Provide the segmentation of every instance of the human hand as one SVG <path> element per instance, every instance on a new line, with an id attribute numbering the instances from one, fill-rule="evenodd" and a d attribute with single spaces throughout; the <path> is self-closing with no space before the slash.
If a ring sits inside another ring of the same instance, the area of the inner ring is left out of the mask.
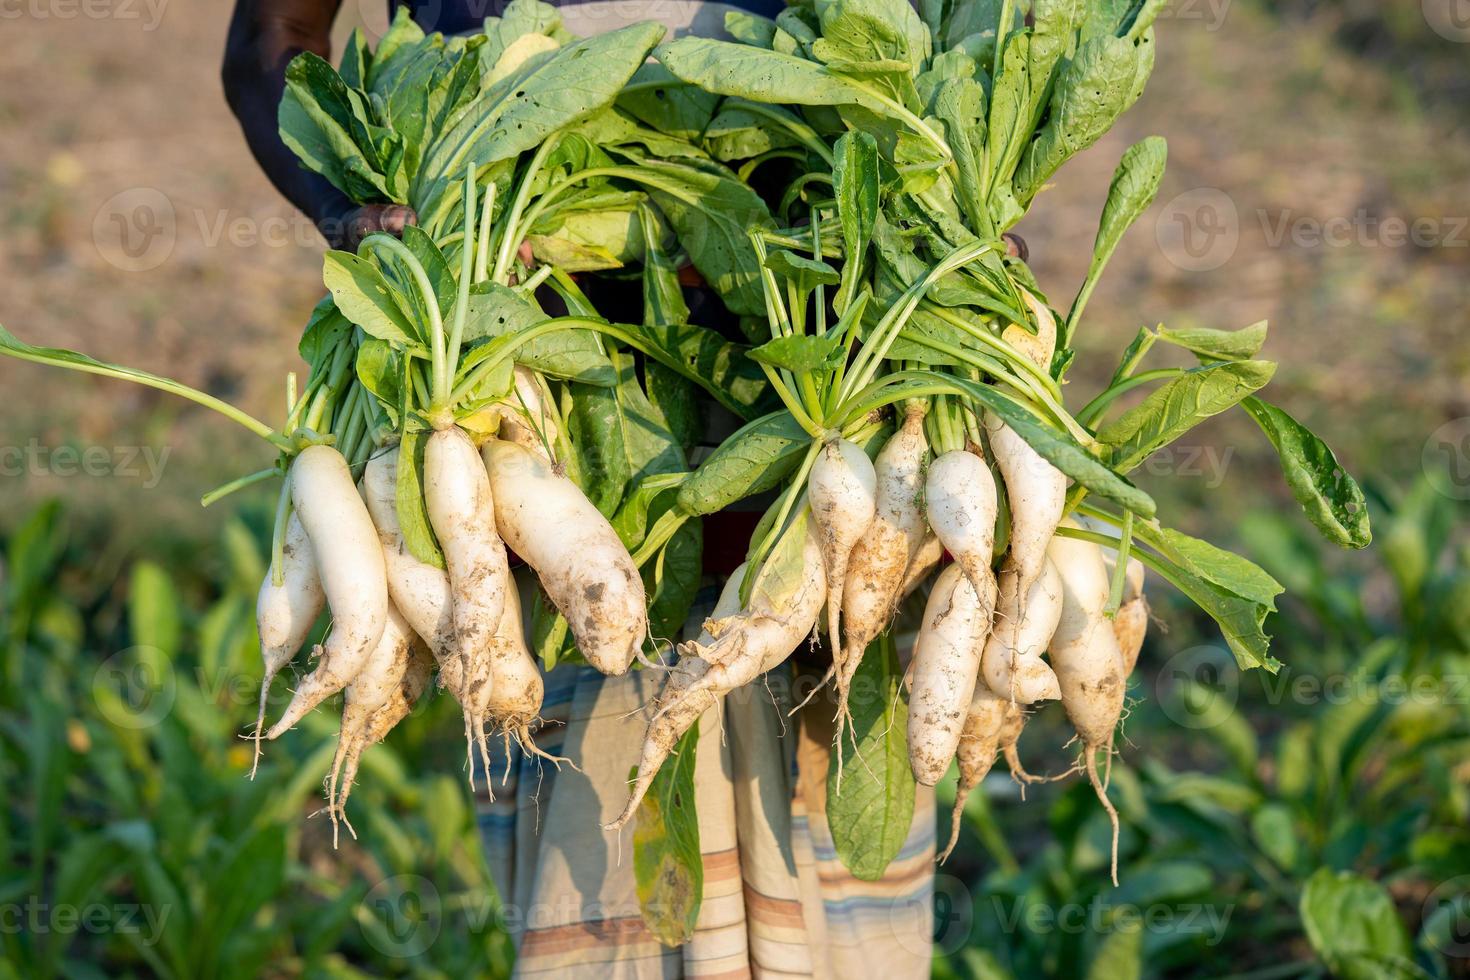
<path id="1" fill-rule="evenodd" d="M 318 226 L 331 247 L 355 252 L 364 238 L 376 232 L 385 232 L 399 238 L 405 227 L 417 224 L 417 215 L 413 209 L 400 204 L 369 204 L 356 207 L 352 207 L 340 216 L 329 216 L 318 221 Z"/>

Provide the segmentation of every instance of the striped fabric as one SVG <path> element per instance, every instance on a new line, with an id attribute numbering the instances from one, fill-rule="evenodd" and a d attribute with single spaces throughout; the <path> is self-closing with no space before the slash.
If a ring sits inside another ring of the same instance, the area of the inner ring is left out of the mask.
<path id="1" fill-rule="evenodd" d="M 792 667 L 769 680 L 733 693 L 701 719 L 696 765 L 696 789 L 704 869 L 704 896 L 693 940 L 678 949 L 663 948 L 645 928 L 638 908 L 632 864 L 632 826 L 617 836 L 599 828 L 620 811 L 627 797 L 626 774 L 637 761 L 647 717 L 643 709 L 660 681 L 650 670 L 607 679 L 589 668 L 561 668 L 549 674 L 539 747 L 574 760 L 582 771 L 556 767 L 501 745 L 492 772 L 494 800 L 482 779 L 477 807 L 483 841 L 518 952 L 516 976 L 582 978 L 812 978 L 905 980 L 929 975 L 935 818 L 933 791 L 920 788 L 908 839 L 883 878 L 869 883 L 850 876 L 837 857 L 825 818 L 825 785 L 831 739 L 830 704 L 816 702 L 791 719 Z M 691 621 L 697 624 L 714 600 L 712 593 Z"/>
<path id="2" fill-rule="evenodd" d="M 859 881 L 837 859 L 825 818 L 825 783 L 832 705 L 818 701 L 792 719 L 792 671 L 732 694 L 701 719 L 696 766 L 696 789 L 704 870 L 704 895 L 694 938 L 680 949 L 663 948 L 646 929 L 640 916 L 632 866 L 632 825 L 616 836 L 599 829 L 620 812 L 627 798 L 626 774 L 637 763 L 647 719 L 644 709 L 661 680 L 648 670 L 608 679 L 590 668 L 563 667 L 548 675 L 538 747 L 574 760 L 581 771 L 553 766 L 503 744 L 492 762 L 493 800 L 486 779 L 478 779 L 477 814 L 490 867 L 518 953 L 516 976 L 572 978 L 813 978 L 905 980 L 929 976 L 935 816 L 933 790 L 919 786 L 911 829 L 899 855 L 879 882 Z M 723 37 L 725 12 L 741 9 L 773 17 L 784 7 L 780 0 L 563 0 L 555 3 L 568 29 L 584 37 L 647 18 L 665 23 L 673 36 Z M 706 564 L 724 573 L 744 559 L 744 543 L 770 495 L 741 502 L 750 513 L 717 515 L 726 524 L 706 523 Z M 711 405 L 705 451 L 740 425 L 734 416 Z M 708 589 L 689 618 L 692 637 L 714 604 L 716 589 Z M 494 0 L 487 13 L 500 13 L 504 0 Z M 478 22 L 448 28 L 474 31 Z"/>

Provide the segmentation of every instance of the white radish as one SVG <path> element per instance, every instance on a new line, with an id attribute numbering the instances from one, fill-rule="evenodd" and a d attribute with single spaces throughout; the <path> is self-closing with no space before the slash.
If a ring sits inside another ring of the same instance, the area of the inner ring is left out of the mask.
<path id="1" fill-rule="evenodd" d="M 455 659 L 464 662 L 469 651 L 488 643 L 498 628 L 510 585 L 509 567 L 504 545 L 498 537 L 490 482 L 473 442 L 461 429 L 452 426 L 435 432 L 426 440 L 424 454 L 424 499 L 428 517 L 443 552 L 450 585 L 453 610 Z"/>
<path id="2" fill-rule="evenodd" d="M 986 413 L 985 420 L 992 451 L 1006 487 L 1010 517 L 1010 530 L 1007 565 L 1016 569 L 1020 580 L 1019 596 L 1024 596 L 1041 572 L 1045 559 L 1045 550 L 1064 511 L 1067 486 L 1067 478 L 1036 452 L 1023 439 L 991 413 Z"/>
<path id="3" fill-rule="evenodd" d="M 579 651 L 596 668 L 609 676 L 625 673 L 639 653 L 648 631 L 645 590 L 638 570 L 611 525 L 573 482 L 556 472 L 548 461 L 515 444 L 491 439 L 481 450 L 494 494 L 496 523 L 507 544 L 534 569 L 548 596 L 567 619 Z"/>
<path id="4" fill-rule="evenodd" d="M 1062 691 L 1062 703 L 1085 745 L 1100 746 L 1109 742 L 1122 709 L 1124 694 L 1124 676 L 1116 636 L 1104 613 L 1109 594 L 1109 583 L 1099 545 L 1058 535 L 1047 550 L 1062 580 L 1062 612 L 1050 645 L 1050 654 Z"/>
<path id="5" fill-rule="evenodd" d="M 999 747 L 1007 763 L 1012 779 L 1021 785 L 1022 797 L 1024 801 L 1026 785 L 1059 781 L 1085 769 L 1081 764 L 1077 764 L 1056 775 L 1039 776 L 1028 772 L 1019 756 L 1018 740 L 1030 715 L 1021 706 L 1013 702 L 1006 702 L 1007 708 L 999 739 Z"/>
<path id="6" fill-rule="evenodd" d="M 344 689 L 355 678 L 381 638 L 388 615 L 386 570 L 379 538 L 341 454 L 329 447 L 317 445 L 303 449 L 292 465 L 290 475 L 293 504 L 311 544 L 333 622 L 330 634 L 316 652 L 318 665 L 300 683 L 281 718 L 266 735 L 276 739 L 322 701 Z"/>
<path id="7" fill-rule="evenodd" d="M 931 787 L 942 779 L 956 753 L 975 690 L 982 644 L 990 629 L 996 596 L 993 578 L 982 578 L 983 593 L 978 594 L 958 563 L 941 572 L 928 599 L 908 673 L 910 691 L 907 736 L 910 766 L 918 783 Z"/>
<path id="8" fill-rule="evenodd" d="M 334 847 L 337 843 L 336 830 L 339 817 L 355 838 L 355 831 L 345 817 L 344 807 L 350 786 L 339 797 L 338 780 L 349 753 L 359 754 L 373 715 L 392 699 L 407 671 L 416 637 L 403 616 L 390 604 L 385 625 L 378 642 L 357 675 L 344 691 L 342 720 L 332 769 L 327 780 L 329 811 L 333 823 Z"/>
<path id="9" fill-rule="evenodd" d="M 842 644 L 833 642 L 840 722 L 850 716 L 847 707 L 848 689 L 866 648 L 887 626 L 895 611 L 906 572 L 924 540 L 926 529 L 919 501 L 923 486 L 923 463 L 928 447 L 924 432 L 922 407 L 908 410 L 903 424 L 880 451 L 874 465 L 878 483 L 876 515 L 867 533 L 861 537 L 851 554 L 841 603 L 845 626 Z"/>
<path id="10" fill-rule="evenodd" d="M 1016 569 L 1019 576 L 1019 588 L 1013 592 L 1014 599 L 1023 600 L 1042 570 L 1046 548 L 1064 511 L 1067 485 L 1066 477 L 1037 453 L 1008 426 L 992 413 L 986 412 L 985 423 L 993 455 L 1006 487 L 1010 517 L 1009 553 L 1007 564 Z M 1051 311 L 1029 291 L 1022 290 L 1022 296 L 1037 321 L 1037 333 L 1033 334 L 1016 324 L 1009 325 L 1002 333 L 1002 338 L 1018 349 L 1043 370 L 1049 369 L 1056 343 L 1056 323 Z M 1003 596 L 1001 613 L 1014 618 L 1019 616 L 1020 608 L 1006 608 Z"/>
<path id="11" fill-rule="evenodd" d="M 524 366 L 518 365 L 514 369 L 514 389 L 507 398 L 499 431 L 500 438 L 514 443 L 534 452 L 549 460 L 551 456 L 548 447 L 555 447 L 560 436 L 555 419 L 547 410 L 541 385 L 536 374 Z"/>
<path id="12" fill-rule="evenodd" d="M 603 829 L 618 830 L 631 819 L 657 772 L 684 733 L 726 693 L 744 685 L 783 663 L 815 628 L 827 595 L 822 549 L 816 532 L 809 526 L 804 530 L 794 525 L 785 534 L 801 533 L 800 540 L 783 542 L 788 547 L 800 543 L 802 564 L 799 578 L 780 573 L 766 574 L 779 560 L 775 551 L 753 584 L 749 603 L 741 610 L 739 595 L 745 565 L 730 577 L 699 639 L 681 646 L 681 659 L 671 672 L 645 736 L 637 775 L 624 811 Z"/>
<path id="13" fill-rule="evenodd" d="M 829 593 L 827 602 L 828 634 L 833 644 L 840 643 L 840 613 L 849 558 L 854 546 L 873 522 L 876 510 L 877 477 L 873 463 L 859 445 L 835 436 L 822 447 L 812 467 L 807 488 L 809 505 L 821 545 Z"/>
<path id="14" fill-rule="evenodd" d="M 1050 646 L 1051 659 L 1061 687 L 1063 706 L 1083 745 L 1084 767 L 1113 825 L 1112 857 L 1113 879 L 1116 885 L 1118 816 L 1099 779 L 1095 755 L 1099 748 L 1111 752 L 1114 730 L 1122 714 L 1126 689 L 1126 673 L 1114 628 L 1104 613 L 1109 596 L 1109 581 L 1100 547 L 1094 543 L 1057 535 L 1047 550 L 1061 577 L 1063 586 L 1062 614 Z"/>
<path id="15" fill-rule="evenodd" d="M 536 746 L 531 733 L 531 726 L 538 722 L 544 697 L 544 679 L 526 643 L 519 592 L 513 586 L 507 594 L 505 606 L 500 625 L 490 649 L 490 658 L 493 681 L 488 707 L 491 719 L 508 738 L 514 738 L 523 750 L 559 764 L 566 760 L 543 751 Z"/>
<path id="16" fill-rule="evenodd" d="M 269 689 L 273 679 L 292 659 L 308 637 L 312 627 L 325 606 L 326 599 L 309 539 L 298 515 L 293 512 L 288 519 L 281 555 L 282 583 L 275 585 L 273 570 L 268 570 L 257 597 L 256 617 L 264 667 L 254 739 L 255 749 L 251 773 L 252 779 L 259 761 Z"/>
<path id="17" fill-rule="evenodd" d="M 719 698 L 707 688 L 697 693 L 690 694 L 715 665 L 699 652 L 712 649 L 716 641 L 707 628 L 709 622 L 726 622 L 742 609 L 740 594 L 748 563 L 742 563 L 730 576 L 723 587 L 704 629 L 696 640 L 683 646 L 680 658 L 670 671 L 658 696 L 653 703 L 655 712 L 649 723 L 642 748 L 638 773 L 624 812 L 603 829 L 620 830 L 636 809 L 652 780 L 679 740 Z"/>
<path id="18" fill-rule="evenodd" d="M 411 637 L 404 656 L 395 658 L 392 669 L 379 679 L 378 690 L 384 697 L 369 709 L 361 704 L 362 696 L 350 685 L 344 697 L 344 713 L 329 791 L 329 810 L 333 818 L 335 847 L 338 819 L 347 824 L 349 831 L 356 836 L 345 814 L 345 807 L 354 785 L 362 752 L 379 742 L 410 713 L 432 679 L 433 659 L 416 637 Z"/>
<path id="19" fill-rule="evenodd" d="M 1037 321 L 1037 330 L 1034 334 L 1018 324 L 1008 324 L 1002 332 L 1002 339 L 1018 350 L 1036 365 L 1047 371 L 1054 356 L 1057 338 L 1057 330 L 1055 318 L 1050 309 L 1036 296 L 1024 288 L 1020 290 L 1023 300 Z"/>
<path id="20" fill-rule="evenodd" d="M 1019 716 L 1020 711 L 1011 703 L 999 697 L 982 684 L 977 684 L 967 711 L 956 752 L 959 774 L 951 820 L 951 831 L 948 843 L 936 861 L 943 864 L 957 844 L 965 804 L 970 794 L 988 774 L 1001 750 L 1001 739 L 1009 712 L 1014 709 Z"/>
<path id="21" fill-rule="evenodd" d="M 1131 675 L 1134 669 L 1146 635 L 1150 617 L 1149 606 L 1142 594 L 1123 603 L 1114 615 L 1113 625 L 1121 656 L 1125 675 Z"/>
<path id="22" fill-rule="evenodd" d="M 445 571 L 416 559 L 406 546 L 397 513 L 396 494 L 398 452 L 392 449 L 370 459 L 365 467 L 361 490 L 381 541 L 391 599 L 417 634 L 425 640 L 440 668 L 440 682 L 456 699 L 462 707 L 469 764 L 467 769 L 473 789 L 474 781 L 474 748 L 479 746 L 482 758 L 489 754 L 486 739 L 492 683 L 490 643 L 480 643 L 461 648 L 455 644 L 454 609 L 450 579 Z M 507 601 L 514 588 L 507 589 Z"/>
<path id="23" fill-rule="evenodd" d="M 442 669 L 448 665 L 454 653 L 453 611 L 449 578 L 444 570 L 421 561 L 410 552 L 405 542 L 397 512 L 397 477 L 398 451 L 395 446 L 369 459 L 365 467 L 360 489 L 380 539 L 384 555 L 389 594 L 393 602 L 418 635 L 426 641 Z"/>
<path id="24" fill-rule="evenodd" d="M 1149 607 L 1143 593 L 1146 574 L 1145 566 L 1139 559 L 1130 557 L 1125 573 L 1125 584 L 1121 603 L 1113 618 L 1113 626 L 1123 661 L 1125 674 L 1131 676 L 1146 635 L 1149 621 Z M 1104 566 L 1111 581 L 1115 572 L 1118 551 L 1103 546 Z M 1077 523 L 1092 529 L 1113 530 L 1100 523 L 1083 519 Z"/>
<path id="25" fill-rule="evenodd" d="M 1026 769 L 1019 756 L 1018 741 L 1029 716 L 1021 707 L 1013 702 L 1007 702 L 1006 713 L 1001 729 L 999 739 L 1000 748 L 1006 761 L 1013 780 L 1022 784 L 1023 800 L 1025 783 L 1045 781 L 1044 778 L 1031 775 Z"/>
<path id="26" fill-rule="evenodd" d="M 909 595 L 926 581 L 931 573 L 936 569 L 943 557 L 945 549 L 937 536 L 930 531 L 924 538 L 905 572 L 904 578 L 899 594 L 901 599 Z"/>
<path id="27" fill-rule="evenodd" d="M 998 504 L 994 479 L 987 464 L 977 453 L 969 450 L 956 450 L 940 455 L 928 468 L 925 487 L 925 506 L 929 525 L 945 548 L 955 559 L 977 595 L 996 588 L 992 565 Z"/>
<path id="28" fill-rule="evenodd" d="M 985 646 L 981 661 L 982 676 L 987 686 L 1001 697 L 1024 705 L 1060 697 L 1061 689 L 1053 669 L 1042 658 L 1056 629 L 1062 606 L 1062 586 L 1059 574 L 1050 561 L 1044 561 L 1042 570 L 1022 602 L 1017 600 L 1021 574 L 1013 567 L 1004 568 L 1000 577 L 995 626 Z"/>
<path id="29" fill-rule="evenodd" d="M 451 679 L 446 682 L 464 707 L 468 732 L 478 745 L 485 768 L 489 770 L 490 758 L 482 722 L 493 691 L 493 671 L 476 669 L 489 663 L 484 654 L 495 638 L 512 584 L 505 547 L 498 534 L 491 484 L 472 440 L 456 426 L 434 432 L 425 443 L 424 470 L 424 498 L 428 517 L 443 552 L 450 585 L 454 630 L 452 664 L 445 669 Z"/>

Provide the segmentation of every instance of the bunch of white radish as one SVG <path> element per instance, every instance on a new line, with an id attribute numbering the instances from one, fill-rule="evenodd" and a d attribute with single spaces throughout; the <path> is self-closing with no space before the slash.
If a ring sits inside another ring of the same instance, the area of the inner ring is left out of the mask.
<path id="1" fill-rule="evenodd" d="M 746 601 L 740 600 L 751 566 L 742 565 L 730 576 L 698 639 L 681 646 L 681 657 L 669 675 L 655 704 L 640 754 L 640 762 L 628 801 L 621 814 L 605 827 L 618 830 L 631 819 L 659 769 L 682 736 L 725 694 L 748 684 L 782 664 L 814 632 L 829 594 L 821 534 L 810 512 L 800 512 L 794 518 L 752 579 Z"/>
<path id="2" fill-rule="evenodd" d="M 468 291 L 484 272 L 475 247 L 463 247 L 453 323 L 448 328 L 431 313 L 429 370 L 415 407 L 420 429 L 377 432 L 360 458 L 361 483 L 353 481 L 353 463 L 325 440 L 314 440 L 294 455 L 287 477 L 290 492 L 277 516 L 282 541 L 257 601 L 264 670 L 256 738 L 276 739 L 329 697 L 343 693 L 343 724 L 327 791 L 334 826 L 344 812 L 361 753 L 406 716 L 433 676 L 458 701 L 463 716 L 471 786 L 476 768 L 491 769 L 490 737 L 499 735 L 530 753 L 560 762 L 533 744 L 545 689 L 540 667 L 529 650 L 517 583 L 511 572 L 508 548 L 529 564 L 550 601 L 562 613 L 585 660 L 608 675 L 626 673 L 648 638 L 647 599 L 638 569 L 610 522 L 553 460 L 562 434 L 542 377 L 517 365 L 501 394 L 488 400 L 476 396 L 482 386 L 459 382 Z M 263 733 L 270 683 L 305 641 L 324 606 L 330 613 L 330 627 L 281 717 Z M 489 239 L 475 234 L 474 167 L 465 181 L 465 242 L 476 243 L 482 257 Z M 369 240 L 413 267 L 418 260 L 392 239 Z M 450 304 L 427 289 L 420 296 L 430 311 Z M 494 364 L 481 357 L 476 368 L 485 375 Z M 368 401 L 375 413 L 396 409 Z M 326 361 L 338 367 L 345 359 L 336 353 Z"/>
<path id="3" fill-rule="evenodd" d="M 960 778 L 946 857 L 956 844 L 964 802 L 1001 754 L 1017 779 L 1034 780 L 1020 764 L 1016 746 L 1030 706 L 1059 698 L 1079 737 L 1083 759 L 1078 767 L 1087 773 L 1114 826 L 1113 868 L 1116 880 L 1117 816 L 1098 774 L 1096 751 L 1112 752 L 1115 730 L 1122 713 L 1127 681 L 1148 627 L 1142 564 L 1130 558 L 1126 601 L 1121 609 L 1109 609 L 1111 577 L 1098 544 L 1055 535 L 1066 511 L 1068 480 L 997 415 L 985 413 L 985 440 L 1005 488 L 1009 543 L 1001 556 L 994 553 L 998 509 L 996 483 L 978 445 L 942 454 L 928 468 L 924 495 L 929 526 L 956 563 L 936 579 L 919 629 L 909 673 L 910 693 L 908 736 L 913 776 L 921 784 L 934 785 L 946 772 L 951 758 L 958 759 Z M 1055 318 L 1041 301 L 1027 291 L 1022 295 L 1037 324 L 1035 334 L 1012 324 L 1001 336 L 1041 369 L 1050 365 L 1056 341 Z"/>
<path id="4" fill-rule="evenodd" d="M 267 676 L 262 693 L 262 718 L 269 681 L 292 658 L 326 604 L 332 628 L 314 652 L 315 668 L 300 681 L 284 714 L 264 735 L 274 740 L 330 696 L 346 691 L 342 745 L 336 765 L 349 767 L 340 802 L 333 793 L 333 813 L 340 813 L 357 754 L 385 732 L 369 737 L 369 726 L 396 687 L 411 705 L 421 690 L 418 649 L 431 652 L 440 682 L 463 706 L 467 738 L 489 768 L 488 735 L 502 732 L 537 753 L 529 735 L 539 718 L 544 681 L 527 647 L 519 597 L 507 562 L 506 541 L 535 569 L 546 592 L 566 615 L 589 662 L 610 674 L 626 672 L 648 633 L 642 581 L 612 527 L 574 485 L 529 449 L 491 437 L 478 448 L 467 431 L 447 426 L 425 440 L 424 503 L 447 567 L 441 570 L 412 556 L 404 543 L 396 497 L 398 453 L 390 446 L 367 461 L 359 494 L 339 453 L 326 446 L 312 446 L 297 456 L 290 475 L 294 510 L 290 518 L 278 585 L 274 568 L 262 584 L 257 615 Z M 569 534 L 545 534 L 547 519 Z"/>
<path id="5" fill-rule="evenodd" d="M 991 411 L 964 385 L 950 385 L 939 398 L 893 398 L 894 428 L 884 439 L 857 438 L 870 419 L 848 403 L 862 389 L 840 369 L 831 376 L 793 374 L 781 395 L 792 418 L 813 436 L 809 450 L 750 546 L 751 561 L 728 580 L 700 638 L 685 645 L 648 710 L 646 734 L 628 801 L 609 829 L 626 825 L 682 736 L 725 695 L 781 664 L 803 641 L 825 638 L 836 695 L 836 792 L 840 793 L 846 734 L 857 747 L 850 686 L 871 644 L 892 629 L 902 601 L 912 590 L 928 588 L 906 675 L 908 755 L 914 781 L 932 787 L 958 758 L 961 777 L 954 827 L 967 796 L 1002 755 L 1018 780 L 1034 781 L 1019 762 L 1018 741 L 1030 707 L 1059 698 L 1077 727 L 1086 758 L 1080 767 L 1096 779 L 1095 750 L 1109 749 L 1121 709 L 1126 673 L 1109 618 L 1109 579 L 1100 571 L 1101 588 L 1081 593 L 1085 542 L 1058 545 L 1055 534 L 1066 510 L 1069 480 L 1001 416 L 1005 401 Z M 1010 378 L 1049 370 L 1057 335 L 1055 317 L 1038 297 L 1021 291 L 1036 332 L 1013 325 L 1001 331 L 1000 343 L 1017 368 Z M 1147 623 L 1141 576 L 1135 575 L 1118 627 L 1135 658 Z M 742 429 L 705 465 L 712 471 L 760 450 L 742 442 Z M 778 284 L 766 283 L 777 342 L 790 319 Z M 899 330 L 905 305 L 900 302 L 883 315 L 866 340 L 881 350 L 884 329 Z M 549 464 L 533 451 L 498 443 L 494 452 L 543 469 Z M 1098 630 L 1106 630 L 1112 657 L 1096 652 Z M 582 650 L 596 664 L 597 638 L 588 636 Z"/>
<path id="6" fill-rule="evenodd" d="M 1266 331 L 1143 330 L 1123 354 L 1107 387 L 1073 415 L 1064 402 L 1078 321 L 1112 247 L 1157 191 L 1163 141 L 1147 139 L 1125 153 L 1106 206 L 1088 279 L 1060 319 L 1002 237 L 1058 163 L 1057 126 L 1085 82 L 1087 58 L 1061 57 L 1064 75 L 1039 77 L 1008 148 L 969 124 L 992 79 L 960 44 L 917 45 L 905 106 L 863 102 L 902 136 L 878 140 L 826 106 L 788 103 L 738 77 L 761 59 L 806 60 L 811 44 L 792 54 L 688 37 L 654 49 L 664 29 L 644 23 L 574 43 L 516 0 L 490 45 L 425 37 L 405 14 L 375 53 L 357 44 L 351 71 L 292 72 L 286 127 L 308 164 L 362 205 L 386 195 L 413 208 L 422 222 L 323 257 L 326 288 L 298 347 L 311 368 L 301 391 L 288 375 L 285 422 L 277 429 L 213 397 L 164 378 L 21 342 L 0 328 L 0 353 L 169 390 L 230 417 L 270 443 L 277 462 L 205 498 L 281 477 L 270 566 L 256 603 L 263 672 L 253 734 L 256 752 L 341 695 L 342 725 L 326 788 L 335 836 L 364 754 L 439 686 L 458 702 L 471 785 L 491 768 L 493 739 L 559 764 L 537 743 L 547 671 L 571 659 L 612 677 L 640 667 L 660 672 L 661 689 L 628 731 L 642 734 L 638 766 L 609 833 L 635 820 L 687 820 L 690 809 L 654 808 L 660 771 L 703 716 L 810 645 L 836 728 L 828 803 L 861 809 L 863 793 L 842 797 L 844 771 L 883 772 L 885 800 L 941 782 L 954 760 L 960 776 L 946 857 L 958 841 L 964 805 L 1000 757 L 1022 785 L 1084 773 L 1112 821 L 1115 879 L 1119 818 L 1107 795 L 1112 753 L 1149 619 L 1142 560 L 1222 622 L 1242 665 L 1274 667 L 1261 626 L 1281 587 L 1248 561 L 1165 528 L 1128 472 L 1201 419 L 1240 403 L 1284 459 L 1289 489 L 1328 538 L 1360 548 L 1370 538 L 1362 493 L 1318 438 L 1256 394 L 1275 366 L 1256 357 Z M 1134 58 L 1156 10 L 1075 19 L 1068 4 L 991 32 L 996 79 L 1012 77 L 1022 37 L 1061 39 L 1046 49 Z M 722 581 L 706 579 L 704 520 L 745 500 L 766 508 L 738 570 Z M 1031 776 L 1018 745 L 1029 718 L 1056 700 L 1077 734 L 1059 777 Z M 707 135 L 727 96 L 749 109 L 764 92 L 780 149 L 752 157 Z M 655 119 L 673 104 L 641 77 L 649 57 L 708 98 L 709 120 Z M 642 315 L 600 316 L 583 275 L 642 276 Z M 743 335 L 697 323 L 714 304 L 686 302 L 688 263 Z M 1198 366 L 1138 370 L 1157 341 L 1194 354 Z M 672 645 L 702 589 L 720 596 L 693 640 Z M 772 199 L 748 181 L 756 167 L 793 176 Z M 884 680 L 882 711 L 854 691 L 861 670 Z M 739 416 L 738 428 L 706 454 L 702 436 L 721 431 L 716 408 Z M 270 720 L 272 686 L 290 666 L 290 701 Z M 536 121 L 507 138 L 502 117 L 512 102 Z M 330 106 L 349 104 L 360 117 L 344 143 Z M 858 811 L 846 823 L 852 840 L 888 817 Z M 913 11 L 897 0 L 886 13 L 907 37 Z M 382 72 L 376 56 L 439 69 Z M 809 69 L 841 79 L 853 68 L 826 59 Z M 448 99 L 429 124 L 407 109 Z M 763 311 L 769 340 L 747 344 Z M 935 167 L 902 160 L 916 146 Z M 892 653 L 914 625 L 908 658 Z"/>

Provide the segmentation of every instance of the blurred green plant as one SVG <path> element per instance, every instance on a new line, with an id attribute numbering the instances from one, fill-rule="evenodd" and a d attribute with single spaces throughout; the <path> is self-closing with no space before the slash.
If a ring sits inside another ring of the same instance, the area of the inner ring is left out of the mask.
<path id="1" fill-rule="evenodd" d="M 257 776 L 250 780 L 252 705 L 260 672 L 254 626 L 254 592 L 264 571 L 258 539 L 238 520 L 226 524 L 218 548 L 202 549 L 198 568 L 179 569 L 178 581 L 213 583 L 186 598 L 159 566 L 142 561 L 120 578 L 87 565 L 88 542 L 70 541 L 63 509 L 53 502 L 39 509 L 12 535 L 5 552 L 0 660 L 0 776 L 6 789 L 0 809 L 0 978 L 363 976 L 504 976 L 513 958 L 480 849 L 471 802 L 451 764 L 460 751 L 430 734 L 458 728 L 438 721 L 442 699 L 434 699 L 364 757 L 364 777 L 354 801 L 360 838 L 332 851 L 329 828 L 310 820 L 331 755 L 335 720 L 316 712 L 291 736 L 269 745 Z"/>
<path id="2" fill-rule="evenodd" d="M 965 978 L 1203 976 L 1461 977 L 1470 954 L 1470 548 L 1455 539 L 1464 508 L 1424 484 L 1376 501 L 1381 537 L 1351 574 L 1327 564 L 1293 518 L 1256 513 L 1239 530 L 1289 592 L 1273 624 L 1287 666 L 1278 678 L 1238 674 L 1224 651 L 1201 655 L 1178 610 L 1167 613 L 1175 633 L 1152 636 L 1137 678 L 1159 678 L 1153 690 L 1140 690 L 1124 730 L 1131 744 L 1113 767 L 1113 793 L 1124 819 L 1122 888 L 1106 886 L 1108 826 L 1085 785 L 1033 789 L 1029 804 L 1002 775 L 970 801 L 967 839 L 938 879 L 936 976 Z M 512 961 L 462 781 L 443 761 L 457 758 L 452 706 L 435 697 L 366 757 L 353 815 L 361 836 L 334 852 L 316 811 L 335 721 L 320 711 L 280 743 L 269 744 L 256 780 L 247 779 L 257 666 L 252 598 L 263 569 L 258 536 L 237 520 L 175 575 L 142 561 L 123 576 L 90 564 L 91 542 L 69 539 L 67 515 L 53 502 L 36 511 L 6 543 L 0 630 L 0 774 L 8 793 L 0 812 L 0 977 L 506 976 Z M 1021 746 L 1029 757 L 1061 730 L 1041 715 Z"/>
<path id="3" fill-rule="evenodd" d="M 1082 977 L 1116 980 L 1145 976 L 1233 977 L 1449 978 L 1470 975 L 1470 628 L 1470 546 L 1454 540 L 1466 505 L 1440 495 L 1426 482 L 1376 502 L 1385 532 L 1351 573 L 1329 565 L 1293 519 L 1270 512 L 1253 513 L 1240 529 L 1252 554 L 1286 586 L 1290 600 L 1272 622 L 1286 667 L 1277 677 L 1238 673 L 1225 652 L 1200 645 L 1178 626 L 1166 642 L 1156 629 L 1135 678 L 1135 703 L 1124 727 L 1128 742 L 1113 767 L 1112 793 L 1124 821 L 1119 889 L 1106 884 L 1108 828 L 1086 785 L 1044 789 L 1023 805 L 1004 775 L 990 777 L 991 795 L 974 794 L 966 813 L 973 836 L 939 877 L 936 976 L 965 978 Z M 1021 747 L 1046 741 L 1060 730 L 1033 724 Z M 1035 828 L 1038 807 L 1048 826 Z"/>

